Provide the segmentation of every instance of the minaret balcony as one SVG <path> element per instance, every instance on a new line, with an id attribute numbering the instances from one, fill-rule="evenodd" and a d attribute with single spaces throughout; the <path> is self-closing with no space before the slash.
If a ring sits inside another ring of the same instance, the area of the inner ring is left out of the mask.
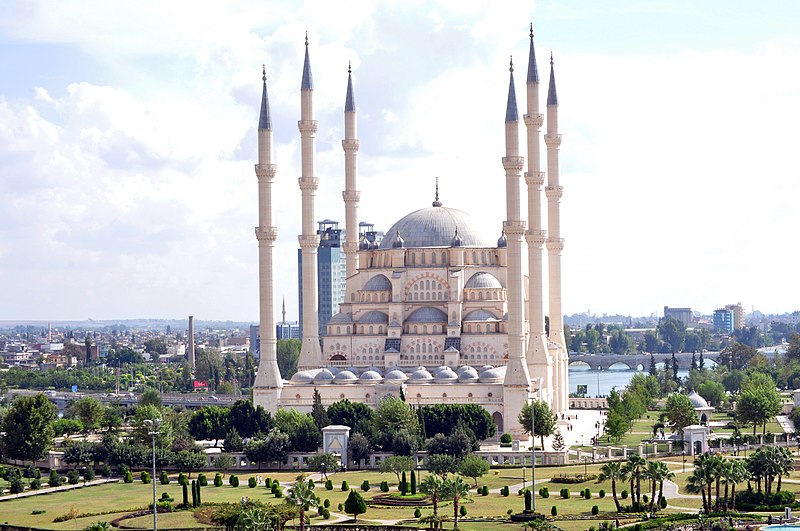
<path id="1" fill-rule="evenodd" d="M 504 221 L 503 226 L 504 230 L 507 235 L 522 236 L 525 231 L 525 222 L 520 220 L 511 220 L 509 221 Z"/>
<path id="2" fill-rule="evenodd" d="M 524 157 L 520 156 L 508 156 L 502 158 L 502 163 L 505 170 L 511 170 L 519 172 L 523 169 L 524 165 Z"/>
<path id="3" fill-rule="evenodd" d="M 541 171 L 536 172 L 525 172 L 524 177 L 525 177 L 525 181 L 528 186 L 542 186 L 545 181 L 545 172 Z"/>
<path id="4" fill-rule="evenodd" d="M 557 148 L 560 146 L 562 139 L 562 134 L 546 133 L 544 137 L 545 142 L 548 148 Z"/>
<path id="5" fill-rule="evenodd" d="M 256 237 L 259 242 L 264 241 L 275 241 L 277 238 L 277 227 L 273 226 L 267 226 L 263 227 L 255 227 L 255 231 Z"/>
<path id="6" fill-rule="evenodd" d="M 548 238 L 546 242 L 546 246 L 548 251 L 555 251 L 559 252 L 563 251 L 564 247 L 564 238 Z"/>
<path id="7" fill-rule="evenodd" d="M 319 181 L 318 177 L 299 177 L 298 181 L 301 191 L 317 191 Z"/>
<path id="8" fill-rule="evenodd" d="M 342 192 L 342 196 L 345 203 L 357 203 L 360 199 L 360 191 L 356 190 L 346 190 Z"/>
<path id="9" fill-rule="evenodd" d="M 353 152 L 358 151 L 360 143 L 358 139 L 343 139 L 342 142 L 342 146 L 345 152 Z"/>
<path id="10" fill-rule="evenodd" d="M 528 244 L 534 244 L 540 246 L 544 244 L 547 238 L 547 234 L 546 230 L 528 230 L 525 234 L 525 239 Z"/>
<path id="11" fill-rule="evenodd" d="M 267 182 L 272 182 L 276 174 L 276 164 L 255 164 L 255 173 L 258 178 L 259 182 L 267 178 Z"/>
<path id="12" fill-rule="evenodd" d="M 544 120 L 544 115 L 540 113 L 531 115 L 526 113 L 523 118 L 526 126 L 533 126 L 540 129 L 543 124 Z"/>
<path id="13" fill-rule="evenodd" d="M 318 120 L 298 120 L 298 128 L 301 133 L 310 133 L 315 134 L 318 128 Z"/>
<path id="14" fill-rule="evenodd" d="M 547 186 L 545 189 L 546 198 L 551 199 L 560 199 L 563 195 L 563 186 Z"/>
<path id="15" fill-rule="evenodd" d="M 303 249 L 312 249 L 316 250 L 319 246 L 320 239 L 319 235 L 315 234 L 309 235 L 299 235 L 298 238 L 299 246 Z"/>

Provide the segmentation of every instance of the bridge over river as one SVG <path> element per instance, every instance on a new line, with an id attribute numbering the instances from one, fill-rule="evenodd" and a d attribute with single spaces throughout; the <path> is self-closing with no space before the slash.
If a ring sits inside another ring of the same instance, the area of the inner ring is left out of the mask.
<path id="1" fill-rule="evenodd" d="M 637 354 L 583 354 L 569 353 L 569 363 L 572 367 L 585 364 L 594 370 L 608 370 L 611 366 L 616 365 L 620 368 L 636 369 L 645 370 L 649 369 L 651 353 Z M 675 353 L 679 368 L 687 370 L 691 368 L 692 353 Z M 654 353 L 655 363 L 670 363 L 673 354 Z M 704 352 L 703 356 L 704 360 L 712 360 L 718 364 L 720 357 L 719 352 Z M 695 359 L 699 361 L 699 354 L 695 354 Z M 770 353 L 764 353 L 769 357 Z"/>

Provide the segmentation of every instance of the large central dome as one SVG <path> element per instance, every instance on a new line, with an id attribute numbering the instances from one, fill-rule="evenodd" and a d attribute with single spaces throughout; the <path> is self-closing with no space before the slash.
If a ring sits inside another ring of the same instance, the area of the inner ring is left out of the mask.
<path id="1" fill-rule="evenodd" d="M 385 234 L 380 246 L 381 249 L 391 249 L 398 231 L 404 242 L 403 246 L 411 248 L 428 247 L 450 247 L 457 228 L 463 246 L 488 247 L 492 246 L 483 236 L 470 216 L 464 212 L 456 209 L 438 206 L 434 206 L 418 210 L 407 215 L 395 223 Z"/>

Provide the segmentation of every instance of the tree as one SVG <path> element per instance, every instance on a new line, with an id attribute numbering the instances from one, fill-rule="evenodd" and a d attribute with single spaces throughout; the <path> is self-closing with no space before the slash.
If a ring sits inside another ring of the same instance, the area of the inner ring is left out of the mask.
<path id="1" fill-rule="evenodd" d="M 366 435 L 371 429 L 374 417 L 374 411 L 368 405 L 343 399 L 332 404 L 328 407 L 326 412 L 332 424 L 349 426 L 354 433 L 357 432 Z"/>
<path id="2" fill-rule="evenodd" d="M 34 461 L 42 458 L 46 455 L 53 443 L 54 435 L 52 424 L 56 417 L 56 407 L 43 393 L 32 397 L 18 397 L 13 403 L 3 418 L 1 431 L 4 432 L 1 440 L 3 453 L 6 457 L 26 461 Z"/>
<path id="3" fill-rule="evenodd" d="M 608 412 L 604 429 L 606 433 L 617 441 L 627 432 L 630 426 L 630 421 L 624 417 L 616 410 L 613 409 Z"/>
<path id="4" fill-rule="evenodd" d="M 552 449 L 555 451 L 564 451 L 565 447 L 564 439 L 560 429 L 556 429 L 554 436 L 554 439 L 552 445 Z"/>
<path id="5" fill-rule="evenodd" d="M 228 453 L 221 453 L 213 459 L 213 464 L 214 468 L 223 471 L 223 475 L 228 470 L 234 467 L 236 463 L 236 460 L 234 456 Z"/>
<path id="6" fill-rule="evenodd" d="M 181 471 L 189 472 L 191 478 L 191 471 L 199 470 L 207 466 L 207 459 L 205 453 L 188 450 L 181 450 L 175 454 L 174 465 Z"/>
<path id="7" fill-rule="evenodd" d="M 696 389 L 697 393 L 710 403 L 716 406 L 720 406 L 724 403 L 726 396 L 726 392 L 724 386 L 720 383 L 709 379 L 698 385 Z"/>
<path id="8" fill-rule="evenodd" d="M 630 483 L 630 488 L 634 506 L 634 510 L 638 510 L 641 505 L 641 481 L 643 472 L 646 465 L 646 460 L 637 454 L 634 454 L 629 456 L 622 466 L 622 470 L 623 478 L 626 478 Z"/>
<path id="9" fill-rule="evenodd" d="M 710 479 L 707 474 L 705 469 L 701 467 L 696 466 L 693 472 L 687 479 L 687 492 L 694 494 L 701 493 L 702 499 L 703 509 L 706 514 L 711 512 L 709 501 L 706 494 L 706 489 L 709 484 L 710 486 Z"/>
<path id="10" fill-rule="evenodd" d="M 458 473 L 466 477 L 474 478 L 475 487 L 478 488 L 478 478 L 488 473 L 490 468 L 489 463 L 484 459 L 475 455 L 466 455 L 461 461 L 457 469 Z"/>
<path id="11" fill-rule="evenodd" d="M 654 355 L 651 350 L 650 359 L 649 369 L 649 373 L 652 377 L 657 375 L 657 368 L 655 359 Z"/>
<path id="12" fill-rule="evenodd" d="M 643 471 L 642 477 L 651 482 L 651 495 L 649 508 L 649 512 L 653 512 L 655 503 L 663 497 L 663 485 L 664 481 L 673 479 L 676 475 L 671 472 L 667 464 L 659 461 L 649 461 Z M 656 495 L 657 486 L 659 489 L 659 495 L 657 500 Z"/>
<path id="13" fill-rule="evenodd" d="M 302 413 L 296 410 L 282 408 L 277 411 L 275 418 L 275 427 L 284 433 L 288 435 L 290 442 L 290 447 L 293 451 L 308 452 L 316 452 L 322 441 L 321 433 L 315 424 L 313 419 L 310 415 Z"/>
<path id="14" fill-rule="evenodd" d="M 757 350 L 746 345 L 736 342 L 724 348 L 720 352 L 720 363 L 726 366 L 730 369 L 741 369 L 746 368 L 752 359 L 758 352 Z"/>
<path id="15" fill-rule="evenodd" d="M 419 434 L 419 426 L 418 417 L 410 406 L 406 402 L 394 397 L 390 396 L 383 399 L 379 402 L 375 412 L 374 423 L 375 430 L 379 434 L 381 446 L 386 450 L 393 449 L 392 443 L 396 433 L 402 429 L 405 430 L 410 434 Z"/>
<path id="16" fill-rule="evenodd" d="M 470 498 L 469 484 L 465 482 L 461 476 L 454 476 L 454 477 L 446 479 L 443 486 L 443 498 L 453 500 L 453 525 L 454 529 L 458 529 L 459 504 L 462 500 L 466 500 Z"/>
<path id="17" fill-rule="evenodd" d="M 92 397 L 83 397 L 70 403 L 64 411 L 64 416 L 68 418 L 73 418 L 79 420 L 82 424 L 85 431 L 91 431 L 99 428 L 103 419 L 105 408 L 101 402 Z"/>
<path id="18" fill-rule="evenodd" d="M 317 388 L 314 388 L 312 410 L 311 415 L 315 424 L 319 430 L 331 424 L 331 422 L 327 414 L 324 406 L 322 405 L 321 396 Z"/>
<path id="19" fill-rule="evenodd" d="M 299 513 L 299 527 L 300 531 L 305 531 L 305 511 L 318 505 L 318 501 L 313 491 L 313 487 L 307 482 L 303 480 L 299 480 L 290 489 L 285 501 L 289 504 L 295 507 Z M 361 513 L 366 512 L 366 507 L 362 499 L 362 505 L 364 505 L 364 509 Z"/>
<path id="20" fill-rule="evenodd" d="M 457 470 L 459 463 L 459 459 L 452 455 L 444 454 L 431 454 L 426 462 L 426 468 L 432 473 L 440 476 L 444 479 L 449 473 L 453 473 Z"/>
<path id="21" fill-rule="evenodd" d="M 379 471 L 382 473 L 390 472 L 395 474 L 399 483 L 400 482 L 401 474 L 405 471 L 413 469 L 414 465 L 413 458 L 406 456 L 389 456 L 380 462 L 379 467 Z"/>
<path id="22" fill-rule="evenodd" d="M 496 427 L 492 418 L 488 411 L 478 404 L 436 404 L 422 407 L 420 411 L 423 421 L 425 433 L 433 435 L 439 433 L 448 436 L 460 427 L 469 431 L 478 440 L 483 440 L 495 436 Z"/>
<path id="23" fill-rule="evenodd" d="M 557 420 L 556 416 L 545 401 L 535 400 L 533 403 L 533 412 L 531 412 L 531 407 L 530 403 L 526 403 L 523 407 L 518 416 L 518 421 L 523 428 L 525 433 L 531 434 L 531 427 L 533 423 L 534 435 L 540 437 L 541 445 L 544 449 L 544 438 L 553 434 L 555 430 Z M 531 418 L 533 413 L 533 422 Z"/>
<path id="24" fill-rule="evenodd" d="M 421 481 L 419 486 L 420 492 L 429 496 L 430 496 L 433 510 L 434 522 L 434 529 L 436 529 L 438 525 L 438 503 L 444 493 L 444 482 L 440 476 L 433 474 L 429 474 Z"/>
<path id="25" fill-rule="evenodd" d="M 223 443 L 223 447 L 224 451 L 229 452 L 241 452 L 244 448 L 244 441 L 235 428 L 230 428 L 225 437 Z"/>
<path id="26" fill-rule="evenodd" d="M 355 433 L 349 438 L 348 449 L 350 453 L 350 458 L 357 463 L 359 468 L 360 468 L 362 460 L 368 458 L 372 451 L 372 445 L 367 437 L 360 433 Z"/>
<path id="27" fill-rule="evenodd" d="M 249 438 L 254 436 L 259 433 L 267 433 L 272 429 L 274 425 L 272 417 L 262 406 L 254 407 L 253 403 L 249 400 L 237 400 L 230 408 L 228 412 L 228 419 L 230 427 L 234 428 L 243 438 Z"/>
<path id="28" fill-rule="evenodd" d="M 330 453 L 323 453 L 319 452 L 308 458 L 307 462 L 307 466 L 311 469 L 319 471 L 327 481 L 328 478 L 327 474 L 329 471 L 334 472 L 339 468 L 340 460 L 336 454 Z"/>
<path id="29" fill-rule="evenodd" d="M 774 387 L 770 388 L 766 387 L 757 387 L 743 390 L 740 394 L 736 402 L 736 416 L 742 422 L 747 424 L 752 423 L 754 436 L 758 424 L 763 424 L 765 432 L 767 422 L 780 411 L 781 405 L 780 396 Z"/>
<path id="30" fill-rule="evenodd" d="M 139 406 L 154 406 L 159 409 L 163 406 L 162 402 L 161 397 L 157 390 L 151 388 L 147 388 L 142 394 L 138 402 Z"/>
<path id="31" fill-rule="evenodd" d="M 297 365 L 302 344 L 300 339 L 287 339 L 283 340 L 278 340 L 276 348 L 278 367 L 283 378 L 288 379 L 297 372 Z"/>
<path id="32" fill-rule="evenodd" d="M 681 352 L 684 344 L 686 331 L 683 322 L 673 317 L 666 317 L 661 319 L 657 327 L 658 333 L 670 347 L 672 353 Z"/>
<path id="33" fill-rule="evenodd" d="M 344 505 L 345 512 L 354 516 L 354 521 L 357 521 L 357 516 L 366 512 L 367 507 L 364 500 L 357 490 L 351 489 Z"/>
<path id="34" fill-rule="evenodd" d="M 597 481 L 598 483 L 611 480 L 612 492 L 613 499 L 616 507 L 617 512 L 621 512 L 621 507 L 617 496 L 616 481 L 622 479 L 623 475 L 622 470 L 622 465 L 618 462 L 607 462 L 601 466 Z"/>
<path id="35" fill-rule="evenodd" d="M 229 413 L 228 409 L 215 406 L 206 406 L 195 411 L 190 420 L 188 425 L 189 433 L 196 439 L 200 440 L 213 439 L 215 442 L 214 447 L 218 445 L 220 439 L 224 439 L 229 429 Z"/>
<path id="36" fill-rule="evenodd" d="M 66 462 L 73 465 L 85 465 L 91 463 L 94 458 L 94 449 L 96 445 L 87 441 L 74 441 L 65 447 L 63 459 Z"/>
<path id="37" fill-rule="evenodd" d="M 673 393 L 667 397 L 665 408 L 665 418 L 673 431 L 683 434 L 683 428 L 690 425 L 697 424 L 699 421 L 697 413 L 687 395 L 677 393 Z"/>
<path id="38" fill-rule="evenodd" d="M 789 336 L 789 345 L 786 352 L 786 358 L 793 360 L 800 360 L 800 334 L 795 332 Z"/>

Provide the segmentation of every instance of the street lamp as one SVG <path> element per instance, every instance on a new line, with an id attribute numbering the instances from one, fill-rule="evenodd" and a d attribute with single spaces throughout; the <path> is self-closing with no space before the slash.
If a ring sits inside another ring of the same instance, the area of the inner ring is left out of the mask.
<path id="1" fill-rule="evenodd" d="M 682 449 L 683 467 L 682 473 L 683 472 L 685 472 L 686 456 L 686 452 L 685 448 L 683 449 Z"/>
<path id="2" fill-rule="evenodd" d="M 142 422 L 148 427 L 148 433 L 152 438 L 152 467 L 153 471 L 151 480 L 153 487 L 153 531 L 157 531 L 157 509 L 156 476 L 156 465 L 155 440 L 161 425 L 161 419 L 149 420 L 151 419 L 146 419 Z"/>
<path id="3" fill-rule="evenodd" d="M 584 478 L 588 475 L 587 466 L 587 464 L 588 456 L 583 456 L 584 464 Z"/>
<path id="4" fill-rule="evenodd" d="M 526 469 L 523 465 L 522 469 L 522 473 L 523 493 L 525 489 L 525 483 L 526 482 L 525 473 Z"/>

